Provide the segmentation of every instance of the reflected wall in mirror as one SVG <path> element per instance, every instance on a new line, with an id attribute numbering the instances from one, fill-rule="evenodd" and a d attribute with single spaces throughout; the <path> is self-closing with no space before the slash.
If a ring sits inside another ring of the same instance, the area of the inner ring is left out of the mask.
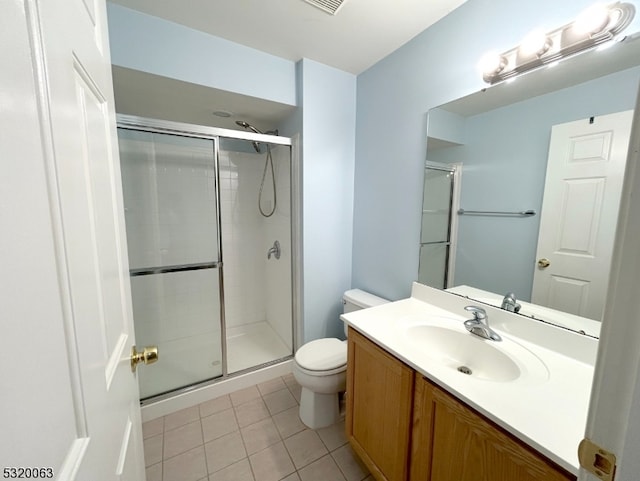
<path id="1" fill-rule="evenodd" d="M 576 311 L 556 300 L 547 306 L 530 304 L 535 273 L 538 268 L 536 254 L 552 126 L 582 119 L 597 119 L 607 114 L 631 110 L 635 107 L 640 77 L 640 42 L 637 35 L 601 52 L 594 51 L 569 59 L 556 67 L 543 69 L 524 76 L 509 84 L 501 84 L 429 111 L 428 125 L 427 161 L 447 164 L 462 163 L 460 207 L 466 210 L 513 212 L 535 210 L 535 216 L 485 215 L 457 215 L 457 232 L 453 233 L 455 248 L 455 263 L 446 286 L 454 291 L 482 302 L 500 305 L 505 294 L 512 291 L 521 305 L 521 313 L 598 337 L 601 314 L 590 314 L 591 322 L 574 315 L 582 312 L 557 313 L 553 310 Z M 428 265 L 428 260 L 420 258 L 420 272 Z M 615 238 L 612 234 L 605 240 L 609 248 Z M 617 218 L 617 213 L 605 212 L 601 216 Z M 565 207 L 557 205 L 558 212 Z M 605 245 L 601 240 L 598 249 Z"/>

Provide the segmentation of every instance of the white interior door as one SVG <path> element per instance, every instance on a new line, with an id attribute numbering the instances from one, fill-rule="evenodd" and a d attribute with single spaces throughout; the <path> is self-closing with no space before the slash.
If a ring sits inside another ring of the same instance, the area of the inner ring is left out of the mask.
<path id="1" fill-rule="evenodd" d="M 0 289 L 4 314 L 0 366 L 1 425 L 0 462 L 3 478 L 53 478 L 61 480 L 144 480 L 144 475 L 137 382 L 130 368 L 130 350 L 134 340 L 111 75 L 104 0 L 17 0 L 3 3 L 0 25 L 0 56 L 3 66 L 0 114 L 0 151 L 3 167 L 0 209 L 3 232 L 0 248 L 3 257 Z"/>
<path id="2" fill-rule="evenodd" d="M 537 250 L 537 267 L 534 273 L 532 302 L 596 320 L 601 320 L 610 270 L 614 239 L 630 135 L 633 111 L 626 111 L 553 126 L 551 136 Z"/>

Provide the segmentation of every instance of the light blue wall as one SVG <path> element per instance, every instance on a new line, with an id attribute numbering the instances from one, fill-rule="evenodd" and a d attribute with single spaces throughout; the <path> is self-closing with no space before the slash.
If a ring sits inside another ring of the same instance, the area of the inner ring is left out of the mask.
<path id="1" fill-rule="evenodd" d="M 341 299 L 343 292 L 351 287 L 355 140 L 356 104 L 356 76 L 304 58 L 299 65 L 300 94 L 302 101 L 303 146 L 302 151 L 303 179 L 303 219 L 304 321 L 304 341 L 322 337 L 344 337 L 342 324 L 338 319 L 342 309 Z"/>
<path id="2" fill-rule="evenodd" d="M 108 20 L 112 64 L 119 66 L 241 94 L 295 106 L 296 96 L 295 62 L 278 57 L 185 27 L 181 25 L 135 11 L 112 3 L 108 3 Z"/>
<path id="3" fill-rule="evenodd" d="M 547 31 L 567 23 L 592 4 L 592 0 L 518 0 L 470 0 L 463 5 L 359 76 L 357 87 L 357 107 L 353 261 L 353 286 L 365 289 L 387 298 L 398 299 L 409 295 L 412 280 L 417 280 L 423 167 L 426 156 L 426 113 L 429 109 L 486 87 L 476 69 L 478 59 L 489 50 L 502 51 L 517 45 L 527 33 L 537 27 Z M 627 32 L 636 32 L 640 21 L 636 19 Z"/>
<path id="4" fill-rule="evenodd" d="M 523 210 L 532 209 L 541 212 L 551 127 L 556 124 L 627 110 L 633 109 L 640 79 L 640 66 L 572 87 L 467 118 L 464 127 L 465 145 L 428 152 L 428 160 L 439 162 L 463 162 L 461 207 L 470 210 Z M 540 215 L 525 218 L 477 216 L 460 216 L 456 258 L 455 285 L 465 284 L 498 293 L 514 292 L 519 300 L 530 300 L 535 262 Z M 431 112 L 429 122 L 431 128 Z"/>

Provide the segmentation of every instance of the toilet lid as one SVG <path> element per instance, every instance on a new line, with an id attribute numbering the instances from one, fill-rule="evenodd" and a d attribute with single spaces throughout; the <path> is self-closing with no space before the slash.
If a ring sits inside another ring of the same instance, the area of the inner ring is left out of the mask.
<path id="1" fill-rule="evenodd" d="M 312 341 L 303 345 L 295 354 L 295 361 L 302 368 L 313 371 L 322 371 L 335 369 L 345 365 L 347 361 L 347 343 L 335 338 L 327 338 Z"/>

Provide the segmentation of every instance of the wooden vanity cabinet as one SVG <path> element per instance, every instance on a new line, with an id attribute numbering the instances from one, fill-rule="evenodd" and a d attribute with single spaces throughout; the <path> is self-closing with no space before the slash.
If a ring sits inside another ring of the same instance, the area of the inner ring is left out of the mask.
<path id="1" fill-rule="evenodd" d="M 577 479 L 552 464 L 545 458 L 435 385 L 423 377 L 418 375 L 415 382 L 413 430 L 410 463 L 410 481 L 567 481 Z"/>
<path id="2" fill-rule="evenodd" d="M 404 481 L 408 479 L 408 465 L 412 416 L 413 390 L 415 373 L 412 369 L 351 328 L 348 335 L 348 348 L 346 434 L 353 449 L 366 465 L 378 481 Z"/>
<path id="3" fill-rule="evenodd" d="M 346 433 L 350 444 L 378 481 L 575 481 L 576 477 L 568 473 L 416 372 L 356 331 L 349 328 L 348 344 Z"/>

